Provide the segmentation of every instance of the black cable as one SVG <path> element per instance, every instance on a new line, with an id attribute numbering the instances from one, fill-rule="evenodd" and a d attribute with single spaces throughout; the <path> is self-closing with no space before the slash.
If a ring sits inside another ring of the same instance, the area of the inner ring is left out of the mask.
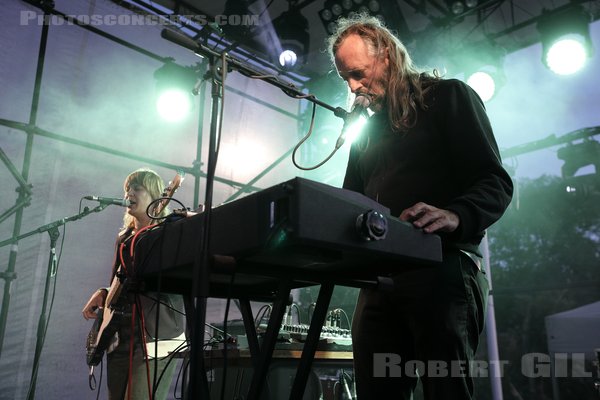
<path id="1" fill-rule="evenodd" d="M 159 320 L 160 302 L 156 302 L 155 328 L 154 335 L 154 359 L 153 382 L 152 397 L 154 400 L 158 385 L 157 379 L 158 369 L 158 340 Z M 161 277 L 162 273 L 162 269 L 160 269 L 157 278 L 157 297 L 160 298 L 161 292 L 161 287 L 162 281 Z M 162 252 L 162 245 L 159 251 L 159 257 Z M 163 370 L 163 374 L 166 368 L 166 366 Z"/>
<path id="2" fill-rule="evenodd" d="M 172 361 L 176 352 L 181 351 L 182 346 L 188 347 L 188 344 L 182 343 L 167 357 L 171 357 L 167 363 L 157 378 L 158 368 L 158 344 L 159 340 L 157 331 L 159 326 L 158 315 L 158 308 L 157 310 L 154 335 L 155 345 L 155 352 L 153 386 L 153 392 L 156 392 L 163 378 L 167 368 Z M 136 246 L 147 237 L 146 233 L 158 229 L 162 229 L 159 236 L 153 241 L 147 253 L 140 263 L 136 264 L 136 273 L 139 277 L 140 270 L 137 270 L 138 267 L 146 265 L 146 261 L 153 252 L 153 250 L 157 245 L 160 252 L 157 258 L 162 259 L 162 245 L 165 235 L 165 225 L 169 221 L 166 219 L 148 230 L 136 240 Z M 138 294 L 156 303 L 157 307 L 161 305 L 181 315 L 186 315 L 186 313 L 179 310 L 172 305 L 165 302 L 160 299 L 160 274 L 162 270 L 159 270 L 159 281 L 157 295 L 156 297 L 143 293 Z M 179 382 L 181 374 L 188 366 L 182 365 L 176 382 Z M 152 335 L 146 328 L 145 332 Z M 178 384 L 176 383 L 175 391 Z M 181 206 L 182 204 L 176 200 Z M 174 391 L 174 398 L 176 396 Z"/>
<path id="3" fill-rule="evenodd" d="M 177 376 L 175 384 L 173 391 L 173 397 L 178 400 L 182 399 L 183 397 L 183 393 L 184 389 L 182 385 L 181 389 L 181 393 L 182 393 L 181 397 L 177 397 L 176 392 L 177 388 L 179 385 L 180 379 L 187 374 L 187 369 L 189 365 L 189 351 L 188 353 L 184 358 L 182 362 L 182 365 Z M 185 346 L 189 348 L 189 345 Z"/>
<path id="4" fill-rule="evenodd" d="M 221 97 L 221 107 L 219 111 L 219 119 L 217 136 L 216 145 L 214 153 L 214 165 L 212 171 L 216 171 L 216 165 L 218 160 L 218 156 L 220 149 L 221 140 L 222 134 L 222 129 L 224 117 L 225 89 L 225 82 L 227 71 L 227 66 L 226 57 L 227 55 L 224 51 L 221 55 L 221 72 L 220 81 Z M 214 76 L 213 79 L 217 79 Z"/>
<path id="5" fill-rule="evenodd" d="M 53 286 L 53 291 L 49 308 L 47 321 L 50 321 L 50 319 L 52 312 L 55 299 L 57 279 L 58 277 L 58 270 L 62 256 L 62 255 L 66 233 L 66 223 L 63 227 L 63 232 L 61 240 L 60 249 L 57 259 Z M 44 342 L 48 327 L 48 323 L 46 323 L 44 334 Z"/>
<path id="6" fill-rule="evenodd" d="M 152 361 L 154 366 L 152 380 L 152 398 L 154 398 L 157 391 L 159 382 L 158 375 L 158 334 L 160 323 L 160 307 L 162 303 L 159 299 L 160 299 L 162 291 L 162 269 L 159 269 L 156 280 L 157 284 L 155 306 L 156 306 L 155 315 L 155 321 L 154 332 L 149 332 L 144 325 L 142 336 L 147 334 L 154 339 L 154 358 Z M 159 251 L 158 258 L 162 259 L 162 245 L 164 238 L 164 229 L 162 233 L 152 245 L 158 244 Z M 161 197 L 151 202 L 146 210 L 146 215 L 152 219 L 163 219 L 161 218 L 154 218 L 150 216 L 149 210 L 153 203 L 155 203 L 164 199 L 174 200 L 180 204 L 177 200 L 169 197 Z M 139 306 L 140 318 L 144 312 L 139 292 L 136 299 Z M 146 347 L 143 349 L 146 353 L 146 357 L 148 362 L 148 348 L 145 346 L 146 342 L 142 337 L 142 345 Z M 147 232 L 143 232 L 137 240 L 141 240 L 145 237 Z M 137 275 L 138 271 L 134 271 L 132 267 L 131 271 L 133 280 L 135 277 L 133 274 Z M 137 267 L 134 262 L 134 258 L 132 258 L 131 263 L 134 268 Z M 135 248 L 131 249 L 135 255 Z M 151 299 L 150 295 L 144 297 Z M 166 369 L 163 369 L 163 374 Z"/>
<path id="7" fill-rule="evenodd" d="M 135 347 L 135 341 L 136 329 L 139 336 L 140 344 L 140 350 L 142 354 L 142 357 L 144 364 L 148 364 L 148 354 L 145 337 L 145 330 L 142 323 L 144 316 L 140 297 L 137 293 L 134 297 L 134 303 L 132 306 L 133 309 L 137 309 L 136 315 L 137 319 L 136 323 L 131 325 L 135 325 L 130 333 L 133 340 L 133 344 Z M 132 353 L 130 353 L 129 368 L 133 367 Z M 152 388 L 148 388 L 150 392 L 148 397 L 151 397 L 153 390 Z M 147 381 L 150 377 L 148 375 L 149 371 L 147 369 L 146 372 Z M 146 381 L 146 386 L 148 383 Z"/>
<path id="8" fill-rule="evenodd" d="M 298 319 L 298 324 L 302 324 L 301 319 L 300 309 L 296 303 L 292 303 L 291 306 L 291 307 L 295 307 Z"/>
<path id="9" fill-rule="evenodd" d="M 353 387 L 355 382 L 355 377 L 349 374 L 343 369 L 341 371 L 343 375 L 345 375 L 351 383 Z M 356 397 L 356 393 L 352 393 L 352 392 L 350 393 L 352 397 L 350 398 L 355 399 Z M 352 388 L 355 389 L 355 387 Z"/>
<path id="10" fill-rule="evenodd" d="M 159 315 L 160 306 L 162 305 L 177 313 L 184 315 L 186 314 L 171 305 L 164 302 L 160 299 L 162 291 L 161 286 L 162 281 L 161 277 L 163 269 L 159 269 L 157 279 L 157 283 L 156 298 L 140 292 L 137 297 L 142 296 L 153 301 L 156 305 L 155 327 L 154 332 L 150 332 L 146 327 L 143 332 L 154 338 L 154 363 L 152 391 L 154 397 L 158 389 L 158 387 L 166 369 L 166 366 L 158 377 L 158 363 L 159 359 L 158 354 L 158 332 L 160 324 Z M 162 260 L 162 253 L 165 230 L 163 225 L 168 222 L 166 219 L 156 226 L 147 230 L 136 239 L 136 246 L 147 237 L 146 233 L 158 228 L 163 228 L 162 232 L 151 245 L 150 249 L 140 263 L 141 266 L 146 265 L 146 261 L 152 253 L 152 249 L 158 246 L 159 252 L 158 258 Z M 136 266 L 136 271 L 131 270 L 136 276 L 140 276 L 140 271 L 137 270 L 137 263 Z M 146 214 L 150 217 L 149 210 L 152 205 L 152 202 L 146 210 Z M 175 201 L 183 207 L 185 206 L 175 199 L 168 198 Z M 160 198 L 153 201 L 153 203 L 164 199 Z M 132 258 L 130 263 L 134 264 L 135 258 Z M 143 312 L 140 301 L 140 312 Z"/>
<path id="11" fill-rule="evenodd" d="M 216 154 L 218 155 L 220 147 L 221 142 L 222 128 L 224 117 L 225 92 L 225 82 L 228 70 L 227 62 L 226 53 L 222 53 L 221 56 L 221 108 L 219 118 L 219 138 L 216 144 Z M 215 156 L 215 166 L 217 162 L 217 158 Z"/>
<path id="12" fill-rule="evenodd" d="M 263 310 L 269 305 L 266 304 L 262 306 L 261 306 L 257 312 L 257 315 L 254 320 L 255 325 L 257 324 L 258 318 L 258 317 Z"/>
<path id="13" fill-rule="evenodd" d="M 168 359 L 167 362 L 161 372 L 156 383 L 156 389 L 160 383 L 170 364 L 175 358 L 176 354 L 190 346 L 188 344 L 184 342 L 174 349 L 167 357 L 163 358 L 164 359 Z M 155 358 L 158 359 L 158 357 Z"/>
<path id="14" fill-rule="evenodd" d="M 35 361 L 35 365 L 33 367 L 34 374 L 31 375 L 36 377 L 39 369 L 39 362 L 41 358 L 41 350 L 43 349 L 52 312 L 55 299 L 57 279 L 58 275 L 58 269 L 62 255 L 66 233 L 66 224 L 63 224 L 63 232 L 61 240 L 60 249 L 55 266 L 54 277 L 52 289 L 52 294 L 50 302 L 46 319 L 44 322 L 44 330 L 42 334 L 40 349 L 40 357 Z M 34 387 L 35 381 L 36 380 L 32 379 L 29 386 L 28 393 L 28 398 Z"/>
<path id="15" fill-rule="evenodd" d="M 333 157 L 333 156 L 339 149 L 344 143 L 342 139 L 344 135 L 344 131 L 342 129 L 342 133 L 339 137 L 333 150 L 327 157 L 317 164 L 313 166 L 309 167 L 304 167 L 299 165 L 296 161 L 296 154 L 299 149 L 304 142 L 311 136 L 313 131 L 315 118 L 316 108 L 316 103 L 313 103 L 313 107 L 311 115 L 311 120 L 308 132 L 298 143 L 294 148 L 292 155 L 292 162 L 296 168 L 307 171 L 316 169 L 323 165 Z"/>
<path id="16" fill-rule="evenodd" d="M 323 165 L 332 158 L 335 153 L 340 149 L 344 142 L 344 129 L 338 138 L 335 146 L 331 153 L 321 162 L 311 167 L 303 167 L 298 164 L 295 159 L 295 155 L 300 147 L 312 134 L 315 119 L 316 107 L 316 103 L 313 101 L 313 109 L 311 115 L 311 120 L 308 132 L 307 133 L 294 148 L 292 155 L 292 163 L 299 169 L 307 171 L 316 169 Z M 308 94 L 300 96 L 282 88 L 282 90 L 285 94 L 296 99 L 304 99 L 315 98 L 314 94 Z M 245 73 L 242 71 L 237 71 L 247 77 L 253 79 L 278 78 L 274 75 L 252 75 Z"/>
<path id="17" fill-rule="evenodd" d="M 154 356 L 153 387 L 152 398 L 154 398 L 157 391 L 160 380 L 167 368 L 169 361 L 163 369 L 159 378 L 157 377 L 158 371 L 158 350 L 159 334 L 158 334 L 160 322 L 159 316 L 160 307 L 162 303 L 160 300 L 162 291 L 162 268 L 159 268 L 156 280 L 157 284 L 156 296 L 157 298 L 155 302 L 156 308 L 154 339 L 154 347 L 155 351 Z M 158 242 L 158 255 L 159 261 L 163 259 L 163 245 L 165 234 L 165 229 L 165 227 L 155 243 Z M 175 199 L 173 199 L 183 207 L 185 206 Z M 174 310 L 174 307 L 168 307 L 173 310 Z"/>
<path id="18" fill-rule="evenodd" d="M 186 313 L 179 310 L 173 306 L 160 300 L 160 299 L 150 296 L 149 295 L 144 293 L 140 293 L 140 295 L 148 299 L 161 304 L 163 306 L 168 308 L 174 312 L 175 312 L 185 317 Z M 150 335 L 150 332 L 146 332 L 149 333 Z"/>
<path id="19" fill-rule="evenodd" d="M 255 324 L 255 328 L 259 328 L 260 323 L 265 316 L 268 310 L 269 312 L 269 316 L 272 309 L 272 306 L 269 304 L 265 304 L 258 310 L 257 315 L 254 322 Z M 261 313 L 262 311 L 263 315 L 261 317 Z"/>
<path id="20" fill-rule="evenodd" d="M 340 313 L 344 315 L 348 326 L 348 329 L 351 330 L 351 324 L 348 316 L 346 312 L 341 308 L 338 308 L 333 311 L 336 312 Z"/>
<path id="21" fill-rule="evenodd" d="M 226 384 L 227 368 L 228 344 L 227 331 L 227 324 L 230 305 L 231 301 L 232 289 L 234 282 L 235 273 L 232 273 L 228 289 L 226 305 L 223 328 L 223 378 L 221 388 L 221 400 L 224 400 L 225 388 Z"/>
<path id="22" fill-rule="evenodd" d="M 100 375 L 99 384 L 100 385 L 96 386 L 98 390 L 97 391 L 96 400 L 99 400 L 100 393 L 102 388 L 103 375 L 103 371 L 104 367 L 103 362 L 104 356 L 100 361 Z M 94 379 L 95 381 L 95 378 Z"/>
<path id="23" fill-rule="evenodd" d="M 181 202 L 175 198 L 171 197 L 161 197 L 151 201 L 147 208 L 145 212 L 147 217 L 154 221 L 157 220 L 162 220 L 166 218 L 166 217 L 155 217 L 149 213 L 150 209 L 155 203 L 156 203 L 160 201 L 165 200 L 173 201 L 177 203 L 183 208 L 185 209 L 185 205 Z"/>

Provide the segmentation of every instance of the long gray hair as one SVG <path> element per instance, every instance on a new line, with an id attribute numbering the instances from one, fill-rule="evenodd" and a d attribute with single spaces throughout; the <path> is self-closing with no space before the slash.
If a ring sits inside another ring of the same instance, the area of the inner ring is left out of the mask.
<path id="1" fill-rule="evenodd" d="M 350 18 L 339 18 L 336 30 L 328 40 L 328 49 L 331 60 L 335 62 L 335 55 L 344 39 L 350 35 L 355 34 L 361 37 L 365 42 L 370 53 L 375 56 L 379 56 L 387 50 L 389 61 L 389 77 L 386 92 L 386 103 L 388 115 L 392 128 L 396 131 L 404 131 L 412 127 L 416 122 L 418 108 L 426 109 L 424 97 L 428 87 L 423 83 L 432 82 L 440 79 L 436 71 L 432 74 L 420 71 L 415 67 L 405 45 L 385 27 L 377 18 L 364 14 L 359 14 Z"/>

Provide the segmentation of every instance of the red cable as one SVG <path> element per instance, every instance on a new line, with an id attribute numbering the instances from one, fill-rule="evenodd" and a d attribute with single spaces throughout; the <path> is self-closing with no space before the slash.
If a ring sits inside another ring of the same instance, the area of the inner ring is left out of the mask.
<path id="1" fill-rule="evenodd" d="M 133 384 L 132 374 L 133 364 L 134 335 L 135 329 L 135 318 L 136 302 L 132 306 L 132 317 L 131 330 L 130 349 L 128 385 L 128 400 L 131 400 L 131 388 Z M 145 361 L 147 376 L 147 382 L 149 394 L 149 400 L 152 400 L 152 389 L 150 381 L 150 372 L 149 363 L 146 346 L 144 313 L 140 312 L 141 327 L 142 349 Z M 130 255 L 132 263 L 132 269 L 133 271 L 134 249 L 134 245 L 138 235 L 147 230 L 157 225 L 156 223 L 142 228 L 132 237 L 130 248 Z M 127 272 L 127 268 L 124 259 L 123 253 L 125 242 L 124 240 L 120 245 L 119 254 L 120 261 L 125 273 Z"/>
<path id="2" fill-rule="evenodd" d="M 119 260 L 120 258 L 122 269 L 123 267 L 123 272 L 126 273 L 127 271 L 127 267 L 124 260 L 123 253 L 125 242 L 124 240 L 120 245 L 119 250 Z"/>
<path id="3" fill-rule="evenodd" d="M 140 229 L 133 237 L 131 241 L 130 250 L 130 256 L 132 264 L 133 265 L 134 260 L 134 256 L 135 242 L 137 239 L 138 235 L 147 230 L 156 226 L 158 225 L 156 224 L 152 224 L 147 226 Z"/>
<path id="4" fill-rule="evenodd" d="M 134 245 L 138 235 L 145 231 L 158 225 L 159 224 L 153 224 L 149 225 L 140 229 L 133 237 L 130 250 L 130 255 L 132 258 L 133 260 L 134 250 Z"/>
<path id="5" fill-rule="evenodd" d="M 145 363 L 146 367 L 147 377 L 147 381 L 149 396 L 149 400 L 152 400 L 152 388 L 150 380 L 150 374 L 149 359 L 146 345 L 147 345 L 145 333 L 146 332 L 145 323 L 145 317 L 143 312 L 140 313 L 141 329 L 142 349 L 144 356 Z M 139 297 L 136 297 L 136 301 L 139 301 Z M 157 354 L 154 355 L 157 357 Z"/>
<path id="6" fill-rule="evenodd" d="M 152 386 L 150 380 L 150 373 L 149 358 L 147 352 L 147 345 L 145 333 L 146 332 L 145 323 L 145 317 L 143 313 L 140 313 L 141 329 L 142 349 L 143 349 L 147 375 L 147 381 L 149 397 L 149 400 L 152 400 Z M 135 244 L 136 239 L 141 233 L 158 225 L 159 224 L 152 224 L 147 226 L 140 229 L 133 237 L 131 242 L 130 251 L 130 257 L 132 261 L 132 265 L 133 267 Z M 154 357 L 157 357 L 156 353 Z"/>

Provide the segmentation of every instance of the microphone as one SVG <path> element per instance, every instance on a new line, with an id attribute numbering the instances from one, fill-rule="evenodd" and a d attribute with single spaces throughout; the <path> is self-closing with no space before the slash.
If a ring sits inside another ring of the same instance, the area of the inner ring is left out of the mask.
<path id="1" fill-rule="evenodd" d="M 126 199 L 120 198 L 113 198 L 94 196 L 85 196 L 84 199 L 94 201 L 96 201 L 102 204 L 112 205 L 116 205 L 124 207 L 128 207 L 132 204 L 136 204 Z"/>
<path id="2" fill-rule="evenodd" d="M 358 93 L 351 108 L 351 110 L 344 118 L 344 125 L 346 125 L 353 122 L 361 116 L 361 115 L 366 114 L 367 110 L 371 103 L 372 99 L 370 95 L 366 93 Z"/>
<path id="3" fill-rule="evenodd" d="M 185 35 L 165 28 L 161 32 L 161 37 L 167 40 L 193 51 L 197 53 L 200 48 L 199 44 L 189 37 Z"/>
<path id="4" fill-rule="evenodd" d="M 338 114 L 337 109 L 335 115 L 344 119 L 344 124 L 340 135 L 336 143 L 335 148 L 338 149 L 344 144 L 348 132 L 353 125 L 358 121 L 361 116 L 368 114 L 367 110 L 371 103 L 372 99 L 371 95 L 364 93 L 358 93 L 351 108 L 350 113 L 343 110 Z M 356 126 L 353 130 L 357 130 Z"/>

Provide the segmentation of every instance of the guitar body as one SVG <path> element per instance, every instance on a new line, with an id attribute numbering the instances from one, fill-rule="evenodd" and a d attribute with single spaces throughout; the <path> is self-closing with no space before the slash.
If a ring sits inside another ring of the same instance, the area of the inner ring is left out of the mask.
<path id="1" fill-rule="evenodd" d="M 117 273 L 108 292 L 104 308 L 98 310 L 98 317 L 94 323 L 88 335 L 86 343 L 86 361 L 89 366 L 95 366 L 99 364 L 102 359 L 105 352 L 109 347 L 112 341 L 114 336 L 122 323 L 127 321 L 127 317 L 131 316 L 129 303 L 126 298 L 128 296 L 121 296 L 121 293 L 124 289 L 125 283 L 125 278 L 122 274 Z"/>
<path id="2" fill-rule="evenodd" d="M 100 313 L 88 335 L 87 341 L 86 352 L 87 356 L 86 361 L 89 366 L 95 366 L 99 364 L 102 359 L 105 352 L 109 347 L 112 341 L 114 336 L 117 332 L 120 325 L 125 319 L 123 311 L 110 310 Z"/>

